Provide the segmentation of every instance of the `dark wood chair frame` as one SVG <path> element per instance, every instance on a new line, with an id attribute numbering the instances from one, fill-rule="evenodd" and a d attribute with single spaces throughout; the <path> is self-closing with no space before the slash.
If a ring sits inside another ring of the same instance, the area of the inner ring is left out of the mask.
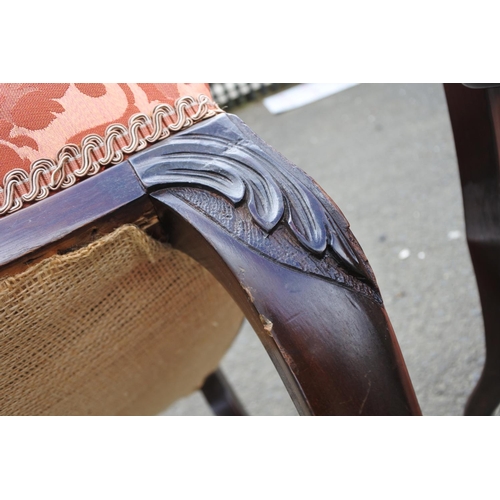
<path id="1" fill-rule="evenodd" d="M 56 253 L 69 252 L 127 223 L 134 223 L 155 237 L 186 253 L 207 268 L 223 285 L 238 304 L 262 341 L 301 415 L 420 415 L 420 409 L 402 356 L 369 264 L 339 208 L 314 181 L 256 136 L 234 115 L 220 114 L 176 134 L 133 155 L 125 161 L 46 199 L 0 219 L 0 277 L 20 272 L 29 265 Z M 222 375 L 217 372 L 208 378 L 203 390 L 217 415 L 244 415 L 244 410 Z M 494 381 L 500 376 L 500 369 L 488 368 L 487 373 L 495 372 Z M 485 250 L 492 260 L 495 248 Z M 500 349 L 498 340 L 491 349 Z"/>
<path id="2" fill-rule="evenodd" d="M 500 159 L 500 89 L 497 84 L 445 84 L 445 90 L 454 137 L 463 196 L 464 211 L 468 245 L 476 277 L 483 314 L 486 346 L 486 359 L 482 374 L 466 405 L 465 415 L 491 415 L 500 403 Z"/>

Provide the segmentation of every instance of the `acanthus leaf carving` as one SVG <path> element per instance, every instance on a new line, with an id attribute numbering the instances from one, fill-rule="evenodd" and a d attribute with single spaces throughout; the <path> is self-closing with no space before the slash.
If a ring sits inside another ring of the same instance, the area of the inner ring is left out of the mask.
<path id="1" fill-rule="evenodd" d="M 214 191 L 228 199 L 236 206 L 245 204 L 254 222 L 267 233 L 271 233 L 280 223 L 288 227 L 300 245 L 320 259 L 328 251 L 337 263 L 349 272 L 377 290 L 374 278 L 360 247 L 348 230 L 349 225 L 341 213 L 309 177 L 260 140 L 237 118 L 230 115 L 220 115 L 206 122 L 201 123 L 137 154 L 129 160 L 134 167 L 145 186 L 151 191 L 178 186 L 197 187 Z"/>

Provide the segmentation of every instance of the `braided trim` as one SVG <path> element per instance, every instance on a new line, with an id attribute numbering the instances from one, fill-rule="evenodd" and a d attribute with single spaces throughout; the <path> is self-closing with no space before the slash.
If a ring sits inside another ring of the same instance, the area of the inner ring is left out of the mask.
<path id="1" fill-rule="evenodd" d="M 84 137 L 80 146 L 69 144 L 60 149 L 55 160 L 49 159 L 39 159 L 32 163 L 28 172 L 22 169 L 13 169 L 6 174 L 0 187 L 0 196 L 3 192 L 3 202 L 0 206 L 0 215 L 14 212 L 22 208 L 24 203 L 39 201 L 47 197 L 51 191 L 67 188 L 75 184 L 78 178 L 89 177 L 96 174 L 104 167 L 122 162 L 124 156 L 145 149 L 147 145 L 169 137 L 172 132 L 180 131 L 202 120 L 223 112 L 208 96 L 200 94 L 197 99 L 188 95 L 177 99 L 174 105 L 160 104 L 155 107 L 151 117 L 140 112 L 129 118 L 128 127 L 120 124 L 113 124 L 107 128 L 103 137 L 96 134 L 90 134 Z M 174 122 L 175 115 L 178 119 Z"/>

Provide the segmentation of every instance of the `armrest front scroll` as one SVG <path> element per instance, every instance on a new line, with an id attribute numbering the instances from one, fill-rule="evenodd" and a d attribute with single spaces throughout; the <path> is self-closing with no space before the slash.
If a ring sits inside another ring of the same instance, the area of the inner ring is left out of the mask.
<path id="1" fill-rule="evenodd" d="M 371 269 L 341 212 L 315 182 L 257 137 L 236 116 L 218 115 L 135 155 L 129 161 L 150 194 L 161 221 L 168 226 L 172 244 L 190 255 L 210 270 L 230 292 L 254 327 L 281 375 L 300 413 L 322 415 L 408 415 L 421 413 L 412 386 Z"/>

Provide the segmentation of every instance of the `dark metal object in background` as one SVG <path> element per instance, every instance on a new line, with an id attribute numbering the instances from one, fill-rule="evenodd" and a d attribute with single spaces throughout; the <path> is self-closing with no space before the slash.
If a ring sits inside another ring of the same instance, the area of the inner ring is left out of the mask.
<path id="1" fill-rule="evenodd" d="M 210 88 L 214 99 L 221 108 L 225 110 L 231 109 L 238 106 L 267 96 L 295 85 L 290 83 L 210 83 Z"/>

